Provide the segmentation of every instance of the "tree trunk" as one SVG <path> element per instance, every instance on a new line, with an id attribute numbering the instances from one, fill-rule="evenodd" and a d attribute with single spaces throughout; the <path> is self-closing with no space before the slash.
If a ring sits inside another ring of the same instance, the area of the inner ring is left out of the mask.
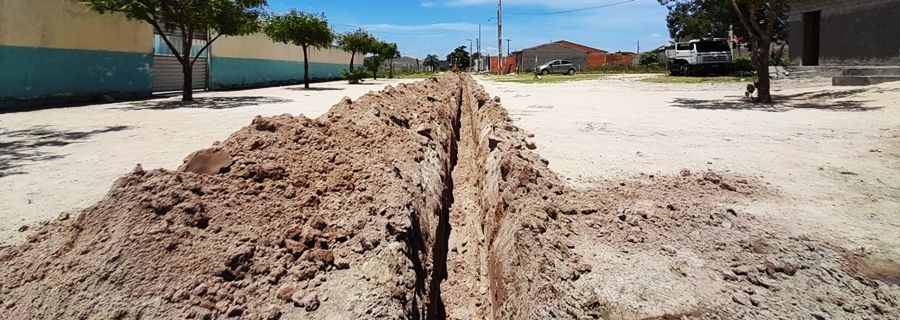
<path id="1" fill-rule="evenodd" d="M 393 79 L 393 59 L 390 59 L 389 62 L 389 78 Z"/>
<path id="2" fill-rule="evenodd" d="M 304 61 L 304 86 L 305 90 L 310 88 L 309 81 L 309 66 L 307 53 L 308 51 L 308 47 L 306 46 L 302 46 Z"/>
<path id="3" fill-rule="evenodd" d="M 351 58 L 350 62 L 349 69 L 351 72 L 354 70 L 354 65 L 355 51 L 354 51 L 352 52 L 351 53 Z"/>
<path id="4" fill-rule="evenodd" d="M 758 47 L 757 60 L 757 71 L 758 81 L 757 86 L 758 98 L 758 102 L 763 103 L 771 104 L 772 102 L 770 91 L 771 84 L 769 74 L 771 40 L 764 37 Z"/>
<path id="5" fill-rule="evenodd" d="M 193 97 L 192 95 L 193 91 L 192 84 L 192 69 L 191 65 L 189 61 L 185 61 L 182 65 L 183 77 L 183 96 L 182 101 L 193 101 Z"/>
<path id="6" fill-rule="evenodd" d="M 193 101 L 193 97 L 192 95 L 193 91 L 192 84 L 192 65 L 190 57 L 191 57 L 191 39 L 187 39 L 186 37 L 182 37 L 183 47 L 182 45 L 183 50 L 182 54 L 183 58 L 182 60 L 183 82 L 183 96 L 182 101 Z"/>

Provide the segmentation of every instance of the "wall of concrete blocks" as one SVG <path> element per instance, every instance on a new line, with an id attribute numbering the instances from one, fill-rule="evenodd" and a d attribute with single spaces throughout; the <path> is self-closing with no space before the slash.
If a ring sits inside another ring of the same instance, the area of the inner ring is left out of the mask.
<path id="1" fill-rule="evenodd" d="M 804 25 L 803 14 L 807 12 L 820 11 L 819 65 L 900 65 L 900 30 L 900 0 L 796 0 L 791 3 L 790 26 L 790 49 L 789 56 L 793 64 L 801 65 L 802 59 Z"/>

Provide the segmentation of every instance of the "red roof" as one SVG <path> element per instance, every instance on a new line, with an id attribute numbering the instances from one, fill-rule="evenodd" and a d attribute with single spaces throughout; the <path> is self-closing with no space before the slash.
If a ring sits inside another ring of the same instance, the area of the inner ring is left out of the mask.
<path id="1" fill-rule="evenodd" d="M 588 53 L 608 53 L 608 51 L 603 50 L 590 47 L 563 40 L 562 41 L 558 41 L 554 42 L 556 44 L 573 49 L 581 51 Z"/>

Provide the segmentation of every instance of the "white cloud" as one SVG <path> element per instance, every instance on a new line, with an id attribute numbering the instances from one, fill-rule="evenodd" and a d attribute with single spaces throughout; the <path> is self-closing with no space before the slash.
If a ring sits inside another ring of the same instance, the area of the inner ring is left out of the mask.
<path id="1" fill-rule="evenodd" d="M 425 8 L 429 8 L 434 6 L 436 4 L 432 1 L 424 1 L 420 3 L 420 6 Z"/>
<path id="2" fill-rule="evenodd" d="M 414 34 L 419 33 L 450 32 L 471 32 L 475 29 L 477 32 L 478 25 L 470 23 L 434 23 L 432 24 L 372 24 L 362 25 L 362 27 L 373 32 L 383 32 L 406 33 Z"/>
<path id="3" fill-rule="evenodd" d="M 652 38 L 660 38 L 661 36 L 661 34 L 657 33 L 653 33 L 649 35 Z"/>

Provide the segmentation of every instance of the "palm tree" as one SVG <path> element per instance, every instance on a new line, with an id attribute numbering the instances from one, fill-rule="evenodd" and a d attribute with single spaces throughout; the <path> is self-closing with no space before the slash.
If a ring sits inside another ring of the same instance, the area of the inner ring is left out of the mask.
<path id="1" fill-rule="evenodd" d="M 435 54 L 428 54 L 424 60 L 423 61 L 423 65 L 431 68 L 430 72 L 432 72 L 436 71 L 439 64 L 439 59 L 437 55 Z"/>

